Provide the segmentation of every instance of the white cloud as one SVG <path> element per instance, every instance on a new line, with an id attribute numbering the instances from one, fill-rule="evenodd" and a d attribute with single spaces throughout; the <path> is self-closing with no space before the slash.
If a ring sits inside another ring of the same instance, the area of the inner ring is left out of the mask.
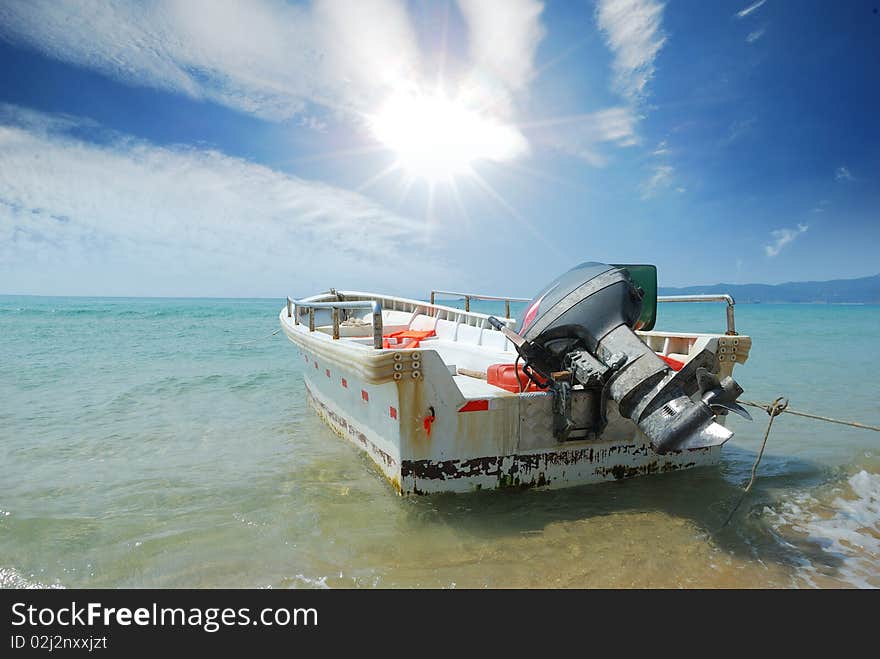
<path id="1" fill-rule="evenodd" d="M 724 144 L 729 145 L 750 133 L 753 129 L 757 122 L 757 118 L 752 117 L 747 119 L 734 121 L 729 127 L 726 139 L 724 140 Z"/>
<path id="2" fill-rule="evenodd" d="M 419 66 L 418 47 L 402 0 L 317 1 L 311 9 L 276 0 L 168 0 L 152 3 L 132 3 L 119 0 L 85 3 L 74 0 L 30 0 L 0 4 L 0 35 L 14 43 L 28 45 L 54 58 L 97 71 L 131 85 L 142 85 L 209 100 L 269 119 L 284 119 L 299 113 L 310 103 L 335 109 L 362 109 L 372 104 L 402 77 L 407 76 Z"/>
<path id="3" fill-rule="evenodd" d="M 327 133 L 327 123 L 319 119 L 318 117 L 309 115 L 310 116 L 302 115 L 297 121 L 297 126 L 301 127 L 305 127 L 320 133 Z"/>
<path id="4" fill-rule="evenodd" d="M 816 206 L 812 208 L 811 212 L 816 213 L 823 213 L 829 205 L 830 203 L 828 200 L 824 199 L 820 200 Z"/>
<path id="5" fill-rule="evenodd" d="M 408 282 L 440 278 L 441 268 L 434 259 L 437 237 L 428 244 L 423 225 L 388 211 L 363 196 L 317 182 L 304 180 L 215 151 L 181 147 L 161 147 L 121 135 L 107 135 L 100 145 L 75 138 L 65 129 L 81 126 L 71 118 L 45 115 L 0 105 L 0 279 L 6 292 L 141 294 L 167 291 L 173 294 L 222 293 L 245 295 L 272 290 L 304 294 L 313 282 L 343 286 L 400 286 L 399 273 L 387 268 L 386 263 L 406 264 Z M 67 282 L 74 280 L 91 290 L 70 289 Z M 417 249 L 419 260 L 410 258 Z"/>
<path id="6" fill-rule="evenodd" d="M 619 147 L 630 147 L 639 143 L 636 127 L 639 117 L 632 108 L 620 106 L 609 108 L 592 113 L 562 118 L 531 124 L 535 138 L 544 144 L 565 153 L 578 157 L 596 167 L 604 166 L 608 162 L 601 149 L 602 145 L 613 145 Z"/>
<path id="7" fill-rule="evenodd" d="M 414 79 L 419 71 L 420 56 L 416 37 L 403 0 L 359 0 L 353 3 L 342 0 L 317 0 L 314 4 L 314 28 L 324 66 L 320 68 L 321 79 L 336 78 L 334 85 L 346 103 L 370 109 L 374 106 L 377 92 L 382 96 L 401 82 Z M 303 46 L 291 43 L 289 48 L 299 51 Z"/>
<path id="8" fill-rule="evenodd" d="M 614 55 L 615 86 L 620 93 L 632 100 L 639 100 L 645 96 L 647 85 L 655 71 L 654 61 L 665 42 L 661 27 L 664 6 L 654 0 L 599 0 L 596 13 L 598 25 L 605 34 L 608 45 Z"/>
<path id="9" fill-rule="evenodd" d="M 538 45 L 547 32 L 541 22 L 543 3 L 535 0 L 458 0 L 458 4 L 469 30 L 469 47 L 474 65 L 481 74 L 488 76 L 508 89 L 515 91 L 524 89 L 535 74 L 535 57 Z"/>
<path id="10" fill-rule="evenodd" d="M 663 140 L 658 143 L 656 150 L 652 151 L 651 155 L 656 156 L 662 156 L 669 155 L 670 151 L 667 140 Z"/>
<path id="11" fill-rule="evenodd" d="M 669 165 L 657 165 L 654 166 L 652 175 L 645 181 L 641 185 L 642 199 L 648 199 L 653 197 L 659 192 L 672 186 L 675 169 Z M 685 188 L 681 188 L 682 193 Z"/>
<path id="12" fill-rule="evenodd" d="M 766 28 L 760 28 L 749 33 L 746 38 L 747 43 L 753 43 L 760 39 L 766 32 Z"/>
<path id="13" fill-rule="evenodd" d="M 785 228 L 772 231 L 770 236 L 774 239 L 772 243 L 764 246 L 765 254 L 769 257 L 776 257 L 784 247 L 793 241 L 799 236 L 808 230 L 808 226 L 803 224 L 798 224 L 796 229 Z"/>
<path id="14" fill-rule="evenodd" d="M 848 168 L 844 166 L 839 166 L 835 172 L 835 180 L 854 180 L 853 176 Z"/>
<path id="15" fill-rule="evenodd" d="M 214 102 L 270 120 L 294 119 L 296 125 L 325 133 L 331 118 L 345 118 L 366 128 L 376 111 L 402 91 L 424 94 L 426 84 L 418 40 L 404 0 L 315 0 L 308 5 L 296 5 L 280 0 L 160 0 L 151 4 L 119 1 L 84 3 L 73 0 L 34 0 L 0 4 L 0 38 L 35 48 L 53 58 L 98 71 L 126 84 L 151 87 Z M 544 32 L 541 22 L 542 3 L 532 0 L 461 0 L 461 7 L 471 34 L 472 71 L 450 95 L 460 104 L 496 120 L 511 119 L 514 93 L 523 92 L 533 76 L 536 51 Z"/>
<path id="16" fill-rule="evenodd" d="M 736 17 L 740 19 L 744 18 L 749 15 L 756 11 L 765 4 L 767 0 L 759 0 L 742 10 L 736 13 Z"/>

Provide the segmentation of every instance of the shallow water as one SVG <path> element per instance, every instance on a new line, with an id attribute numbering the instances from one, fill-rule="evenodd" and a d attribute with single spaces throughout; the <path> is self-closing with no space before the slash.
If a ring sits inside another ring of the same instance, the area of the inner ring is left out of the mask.
<path id="1" fill-rule="evenodd" d="M 725 449 L 720 467 L 578 488 L 398 499 L 364 455 L 329 431 L 307 406 L 295 349 L 275 331 L 280 300 L 170 300 L 0 297 L 0 585 L 8 587 L 385 587 L 852 586 L 880 587 L 880 438 L 877 434 L 783 415 L 775 423 L 756 486 L 728 528 L 718 529 L 747 478 L 767 420 L 760 410 L 752 423 L 734 419 L 735 438 Z M 880 321 L 880 306 L 744 305 L 737 307 L 737 328 L 755 339 L 751 359 L 735 372 L 749 399 L 766 400 L 787 394 L 794 408 L 880 425 L 872 358 Z M 722 305 L 661 305 L 659 328 L 686 331 L 721 331 L 725 317 Z"/>

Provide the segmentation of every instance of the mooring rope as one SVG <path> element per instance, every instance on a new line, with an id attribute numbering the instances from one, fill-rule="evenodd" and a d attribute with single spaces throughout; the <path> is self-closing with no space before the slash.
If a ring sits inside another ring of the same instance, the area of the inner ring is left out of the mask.
<path id="1" fill-rule="evenodd" d="M 741 404 L 766 410 L 770 417 L 760 449 L 752 467 L 750 479 L 738 500 L 731 510 L 721 528 L 726 527 L 750 491 L 757 477 L 757 470 L 762 458 L 765 447 L 775 418 L 783 413 L 786 413 L 827 422 L 876 431 L 880 431 L 880 427 L 874 426 L 853 421 L 842 420 L 790 409 L 788 407 L 789 402 L 787 398 L 779 397 L 774 402 L 769 404 L 752 401 L 738 400 Z"/>
<path id="2" fill-rule="evenodd" d="M 795 410 L 789 409 L 784 409 L 783 412 L 795 415 L 853 427 L 858 428 L 871 430 L 880 432 L 880 427 L 874 426 L 853 421 L 847 421 Z M 751 401 L 739 400 L 738 402 L 744 405 L 763 409 L 769 413 L 769 405 L 762 403 Z"/>
<path id="3" fill-rule="evenodd" d="M 274 331 L 270 334 L 264 336 L 249 340 L 240 342 L 235 342 L 231 345 L 243 345 L 252 343 L 269 338 L 278 334 L 282 330 L 279 328 Z"/>
<path id="4" fill-rule="evenodd" d="M 726 527 L 750 491 L 757 477 L 757 470 L 763 455 L 764 450 L 775 418 L 785 411 L 788 406 L 788 399 L 779 396 L 772 404 L 766 406 L 758 405 L 754 406 L 763 407 L 770 417 L 761 446 L 751 470 L 751 476 L 739 499 L 731 510 L 727 518 L 721 528 Z"/>

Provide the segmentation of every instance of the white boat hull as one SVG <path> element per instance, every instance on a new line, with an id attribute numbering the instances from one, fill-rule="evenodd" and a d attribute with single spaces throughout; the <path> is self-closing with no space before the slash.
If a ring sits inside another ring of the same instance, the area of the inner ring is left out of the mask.
<path id="1" fill-rule="evenodd" d="M 281 321 L 285 334 L 296 345 L 311 405 L 331 428 L 367 454 L 399 494 L 421 494 L 515 487 L 558 487 L 595 483 L 716 464 L 720 457 L 720 446 L 657 455 L 636 425 L 619 414 L 613 400 L 608 402 L 607 425 L 598 438 L 559 442 L 553 434 L 552 396 L 546 392 L 512 393 L 456 373 L 450 354 L 459 360 L 464 358 L 437 342 L 425 341 L 418 350 L 374 349 L 366 344 L 335 339 L 327 332 L 296 323 L 282 311 Z M 709 337 L 700 346 L 718 338 Z M 480 337 L 478 345 L 489 343 Z"/>
<path id="2" fill-rule="evenodd" d="M 658 456 L 643 438 L 629 443 L 619 443 L 608 441 L 573 442 L 561 449 L 532 451 L 519 454 L 448 460 L 407 460 L 396 457 L 381 448 L 368 431 L 359 427 L 356 420 L 346 417 L 343 411 L 332 402 L 316 393 L 306 380 L 309 402 L 323 421 L 336 433 L 366 453 L 399 494 L 425 494 L 447 492 L 461 493 L 486 489 L 544 487 L 561 487 L 588 484 L 717 464 L 720 457 L 720 447 L 681 452 Z"/>

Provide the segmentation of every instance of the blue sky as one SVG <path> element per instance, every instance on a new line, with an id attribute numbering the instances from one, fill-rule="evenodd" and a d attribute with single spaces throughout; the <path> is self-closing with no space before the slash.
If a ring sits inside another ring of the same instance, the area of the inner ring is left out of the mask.
<path id="1" fill-rule="evenodd" d="M 664 285 L 793 281 L 865 276 L 880 271 L 880 119 L 878 2 L 605 0 L 576 2 L 521 0 L 247 2 L 188 0 L 137 3 L 5 0 L 0 9 L 0 294 L 299 296 L 332 286 L 423 295 L 431 286 L 528 296 L 561 271 L 583 260 L 656 263 Z"/>

